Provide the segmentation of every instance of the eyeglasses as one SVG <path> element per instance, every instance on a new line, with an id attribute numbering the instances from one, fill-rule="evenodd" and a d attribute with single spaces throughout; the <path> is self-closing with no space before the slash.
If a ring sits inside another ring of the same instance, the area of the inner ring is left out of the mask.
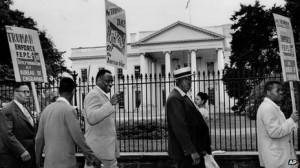
<path id="1" fill-rule="evenodd" d="M 28 91 L 24 90 L 25 91 L 17 90 L 15 91 L 17 92 L 21 92 L 26 95 L 26 94 L 30 94 L 32 92 Z"/>

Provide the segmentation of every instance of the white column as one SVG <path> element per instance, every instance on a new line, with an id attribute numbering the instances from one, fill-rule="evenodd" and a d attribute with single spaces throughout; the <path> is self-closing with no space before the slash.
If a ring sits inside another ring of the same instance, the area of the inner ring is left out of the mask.
<path id="1" fill-rule="evenodd" d="M 164 51 L 165 57 L 165 74 L 167 78 L 168 76 L 168 74 L 171 73 L 171 60 L 170 56 L 171 52 L 170 51 L 166 51 L 165 53 Z"/>
<path id="2" fill-rule="evenodd" d="M 191 59 L 191 70 L 193 74 L 194 72 L 197 73 L 197 67 L 196 52 L 198 50 L 192 50 L 190 51 Z"/>
<path id="3" fill-rule="evenodd" d="M 169 73 L 171 73 L 171 59 L 170 55 L 171 53 L 170 51 L 166 51 L 165 53 L 164 51 L 165 57 L 165 77 L 166 81 L 169 81 Z M 166 95 L 166 99 L 168 98 L 170 90 L 170 86 L 169 83 L 166 83 L 166 89 L 165 87 Z"/>
<path id="4" fill-rule="evenodd" d="M 140 56 L 140 65 L 142 77 L 141 81 L 144 82 L 145 80 L 145 74 L 146 74 L 148 70 L 148 66 L 147 66 L 148 64 L 146 56 L 145 58 L 145 53 L 141 53 Z M 141 96 L 142 99 L 141 106 L 143 106 L 143 108 L 145 108 L 147 103 L 146 100 L 146 88 L 147 88 L 144 83 L 140 88 L 142 90 L 140 90 L 142 95 Z"/>
<path id="5" fill-rule="evenodd" d="M 140 67 L 141 73 L 143 76 L 143 78 L 145 74 L 147 69 L 146 68 L 146 62 L 145 53 L 140 53 Z"/>
<path id="6" fill-rule="evenodd" d="M 223 51 L 220 47 L 219 49 L 217 49 L 218 63 L 218 70 L 222 71 L 224 68 L 224 56 Z"/>
<path id="7" fill-rule="evenodd" d="M 152 74 L 152 68 L 151 64 L 152 60 L 149 56 L 147 59 L 147 64 L 148 62 L 147 66 L 148 64 L 148 73 L 147 74 L 149 79 L 151 72 Z"/>
<path id="8" fill-rule="evenodd" d="M 220 73 L 219 78 L 222 79 L 222 72 L 224 69 L 224 58 L 223 49 L 219 48 L 217 49 L 218 63 L 218 69 Z M 222 80 L 219 80 L 219 85 L 220 85 L 218 89 L 218 91 L 220 95 L 220 101 L 221 103 L 219 104 L 225 104 L 223 103 L 224 101 L 224 86 Z M 223 107 L 220 108 L 223 109 Z M 218 98 L 217 96 L 216 98 Z M 216 74 L 217 76 L 217 73 Z"/>
<path id="9" fill-rule="evenodd" d="M 151 65 L 152 69 L 151 67 L 152 71 L 152 73 L 151 71 L 153 78 L 154 76 L 154 75 L 156 72 L 155 61 L 156 60 L 152 60 Z M 157 75 L 158 74 L 156 74 L 156 75 Z"/>
<path id="10" fill-rule="evenodd" d="M 191 63 L 191 69 L 192 73 L 195 73 L 197 75 L 197 67 L 196 52 L 198 50 L 190 50 L 191 59 L 190 57 Z M 197 86 L 198 82 L 192 82 L 192 89 L 191 87 L 192 93 L 192 97 L 194 100 L 194 95 L 196 95 L 197 94 L 199 90 Z M 193 75 L 192 79 L 197 79 L 196 77 L 198 76 L 194 76 Z"/>
<path id="11" fill-rule="evenodd" d="M 157 82 L 158 76 L 156 76 L 156 80 L 154 77 L 155 73 L 155 60 L 153 59 L 151 59 L 151 68 L 152 80 L 151 78 L 152 82 L 152 86 L 151 84 L 152 90 L 152 97 L 150 97 L 152 100 L 152 104 L 154 108 L 155 106 L 158 107 L 157 104 L 158 102 L 155 95 L 159 95 L 159 91 L 158 93 L 154 92 L 156 91 L 155 88 L 159 88 L 155 85 L 158 83 L 155 83 L 155 79 Z"/>

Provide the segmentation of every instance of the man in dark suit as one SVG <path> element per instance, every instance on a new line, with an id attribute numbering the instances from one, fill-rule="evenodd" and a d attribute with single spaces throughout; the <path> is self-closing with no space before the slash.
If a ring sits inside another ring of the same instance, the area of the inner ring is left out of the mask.
<path id="1" fill-rule="evenodd" d="M 187 94 L 191 87 L 191 77 L 192 73 L 189 67 L 185 67 L 174 71 L 174 77 L 176 81 L 176 86 L 169 95 L 166 103 L 166 107 L 168 126 L 168 153 L 170 157 L 174 159 L 177 163 L 179 168 L 205 168 L 204 155 L 211 154 L 209 130 L 207 125 L 204 120 L 201 114 L 196 107 Z"/>
<path id="2" fill-rule="evenodd" d="M 3 112 L 2 113 L 2 109 L 0 109 L 0 168 L 5 168 L 7 167 L 7 163 L 6 158 L 8 157 L 5 157 L 6 151 L 10 150 L 13 151 L 13 146 L 11 142 L 12 142 L 8 133 L 7 128 L 7 127 Z"/>
<path id="3" fill-rule="evenodd" d="M 17 168 L 35 168 L 35 143 L 34 138 L 35 140 L 35 124 L 32 116 L 29 111 L 25 108 L 24 104 L 26 104 L 29 100 L 30 95 L 30 91 L 29 86 L 25 83 L 16 83 L 14 90 L 14 100 L 9 103 L 3 107 L 2 111 L 4 118 L 6 122 L 5 126 L 7 127 L 7 133 L 4 134 L 4 139 L 9 139 L 6 143 L 4 148 L 0 153 L 0 160 L 6 160 L 2 163 L 2 167 Z"/>

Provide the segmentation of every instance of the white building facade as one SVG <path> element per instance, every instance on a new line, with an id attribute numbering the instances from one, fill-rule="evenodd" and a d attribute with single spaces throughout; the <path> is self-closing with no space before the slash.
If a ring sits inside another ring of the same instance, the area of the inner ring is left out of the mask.
<path id="1" fill-rule="evenodd" d="M 134 76 L 138 74 L 146 75 L 153 74 L 161 74 L 164 76 L 172 75 L 173 71 L 181 67 L 190 66 L 193 72 L 222 71 L 226 63 L 229 63 L 231 35 L 231 24 L 204 28 L 198 27 L 179 21 L 158 31 L 134 33 L 130 34 L 131 38 L 131 43 L 128 43 L 127 52 L 127 69 L 119 70 L 115 73 L 115 68 L 110 66 L 106 65 L 106 47 L 96 47 L 72 48 L 72 53 L 70 59 L 72 62 L 72 69 L 78 73 L 78 77 L 84 80 L 91 80 L 92 77 L 95 77 L 100 68 L 105 68 L 110 70 L 115 75 L 120 74 Z M 213 88 L 213 94 L 223 100 L 224 93 L 222 83 L 219 87 L 209 86 L 205 89 L 201 88 L 202 86 L 193 83 L 192 89 L 194 94 L 200 91 L 209 92 Z M 153 97 L 142 94 L 142 105 L 145 106 L 156 107 L 163 107 L 162 101 L 156 102 Z M 160 94 L 164 91 L 164 98 L 168 96 L 169 91 L 174 87 L 174 82 L 169 85 L 165 85 L 159 89 L 151 89 L 157 91 L 151 91 L 152 94 Z M 126 109 L 134 109 L 134 103 L 128 103 L 128 104 Z M 134 93 L 137 89 L 144 90 L 138 87 L 126 93 Z M 125 94 L 125 101 L 129 101 Z M 149 99 L 150 101 L 145 101 Z"/>

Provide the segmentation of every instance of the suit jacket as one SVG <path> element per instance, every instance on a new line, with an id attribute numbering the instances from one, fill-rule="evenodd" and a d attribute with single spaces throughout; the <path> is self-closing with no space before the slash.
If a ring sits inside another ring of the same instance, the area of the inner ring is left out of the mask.
<path id="1" fill-rule="evenodd" d="M 297 159 L 295 154 L 295 150 L 293 145 L 292 132 L 293 128 L 295 128 L 295 122 L 290 118 L 286 119 L 284 115 L 280 109 L 273 101 L 266 97 L 260 106 L 259 106 L 257 114 L 257 126 L 258 148 L 260 165 L 269 168 L 287 168 L 298 167 L 298 165 L 288 165 L 289 159 Z"/>
<path id="2" fill-rule="evenodd" d="M 41 156 L 44 148 L 45 157 L 44 168 L 76 168 L 75 144 L 80 148 L 81 152 L 85 155 L 93 155 L 92 151 L 85 142 L 85 139 L 81 131 L 80 126 L 75 114 L 75 109 L 66 102 L 62 100 L 58 99 L 56 102 L 49 105 L 45 108 L 41 116 L 38 131 L 36 138 L 36 149 L 37 161 L 40 161 Z"/>
<path id="3" fill-rule="evenodd" d="M 35 167 L 35 130 L 34 125 L 32 126 L 26 117 L 17 104 L 13 101 L 3 107 L 2 111 L 6 122 L 7 131 L 6 138 L 10 140 L 5 142 L 7 142 L 3 150 L 1 150 L 0 155 L 6 157 L 8 161 L 6 162 L 12 167 Z M 31 156 L 30 160 L 26 162 L 23 162 L 20 156 L 27 150 Z"/>
<path id="4" fill-rule="evenodd" d="M 187 158 L 186 156 L 191 154 L 197 152 L 203 157 L 206 153 L 211 154 L 210 142 L 209 129 L 202 116 L 197 109 L 193 102 L 186 96 L 182 97 L 182 96 L 175 88 L 170 94 L 167 100 L 166 107 L 168 126 L 168 139 L 169 143 L 168 148 L 168 152 L 170 157 L 177 160 L 183 160 Z"/>
<path id="5" fill-rule="evenodd" d="M 87 144 L 88 144 L 98 158 L 106 160 L 112 160 L 119 156 L 119 150 L 117 140 L 116 128 L 115 123 L 115 109 L 110 102 L 106 95 L 102 92 L 98 86 L 95 86 L 94 89 L 89 92 L 86 96 L 84 102 L 84 106 L 85 108 L 84 113 L 85 119 L 86 131 L 85 135 Z"/>

